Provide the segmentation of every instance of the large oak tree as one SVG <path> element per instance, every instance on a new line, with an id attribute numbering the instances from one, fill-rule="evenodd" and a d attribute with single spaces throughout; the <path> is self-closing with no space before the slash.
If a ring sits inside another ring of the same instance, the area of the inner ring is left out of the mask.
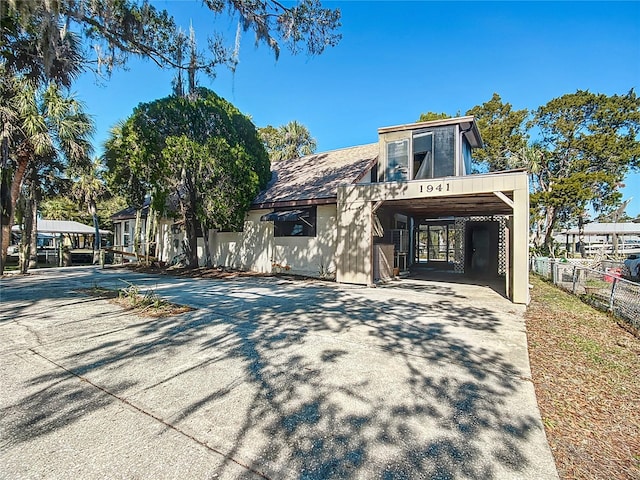
<path id="1" fill-rule="evenodd" d="M 559 224 L 583 224 L 586 209 L 590 208 L 597 214 L 606 213 L 619 205 L 621 198 L 619 187 L 629 171 L 640 168 L 640 100 L 633 90 L 625 94 L 606 95 L 580 90 L 551 100 L 533 112 L 515 110 L 496 94 L 487 102 L 466 112 L 476 116 L 485 147 L 473 154 L 490 171 L 524 167 L 529 171 L 531 182 L 531 225 L 533 246 L 540 251 L 553 254 L 553 233 Z"/>
<path id="2" fill-rule="evenodd" d="M 197 266 L 197 226 L 203 227 L 206 242 L 208 228 L 220 230 L 240 230 L 251 202 L 260 189 L 266 185 L 271 175 L 268 155 L 252 122 L 228 102 L 207 89 L 198 88 L 188 96 L 173 95 L 156 101 L 139 105 L 128 119 L 114 131 L 106 146 L 107 165 L 111 173 L 112 183 L 121 186 L 123 193 L 135 194 L 129 197 L 139 197 L 141 191 L 151 196 L 153 209 L 166 212 L 167 199 L 177 202 L 185 228 L 189 267 Z"/>

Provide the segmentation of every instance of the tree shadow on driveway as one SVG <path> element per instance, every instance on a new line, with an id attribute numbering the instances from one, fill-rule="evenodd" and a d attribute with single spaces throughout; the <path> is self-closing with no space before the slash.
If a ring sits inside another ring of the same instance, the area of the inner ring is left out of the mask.
<path id="1" fill-rule="evenodd" d="M 116 396 L 154 415 L 225 456 L 227 460 L 216 473 L 223 479 L 229 462 L 247 466 L 247 479 L 258 472 L 268 478 L 326 479 L 331 478 L 511 478 L 549 472 L 539 469 L 536 453 L 544 440 L 537 412 L 521 408 L 520 401 L 528 396 L 527 372 L 510 357 L 515 353 L 503 342 L 502 330 L 516 328 L 521 319 L 502 315 L 462 297 L 449 301 L 437 293 L 425 299 L 401 288 L 385 291 L 267 279 L 181 281 L 180 292 L 172 297 L 170 283 L 160 290 L 171 301 L 191 299 L 198 310 L 172 318 L 145 320 L 133 317 L 128 324 L 113 322 L 113 329 L 85 335 L 81 346 L 68 339 L 33 349 L 94 384 L 113 390 Z M 24 379 L 30 386 L 55 384 L 47 394 L 53 405 L 69 402 L 72 407 L 64 422 L 57 422 L 55 413 L 31 393 L 4 410 L 27 412 L 21 423 L 10 422 L 3 435 L 22 443 L 79 419 L 82 405 L 91 405 L 91 399 L 72 395 L 65 370 Z M 37 428 L 24 428 L 32 422 Z"/>

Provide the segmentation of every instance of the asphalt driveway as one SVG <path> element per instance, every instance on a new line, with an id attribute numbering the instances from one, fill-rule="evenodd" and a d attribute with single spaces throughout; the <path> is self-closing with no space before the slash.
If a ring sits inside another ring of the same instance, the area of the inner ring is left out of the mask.
<path id="1" fill-rule="evenodd" d="M 149 276 L 113 269 L 84 268 L 45 270 L 29 276 L 0 279 L 0 478 L 273 479 L 463 479 L 550 479 L 558 477 L 543 430 L 530 377 L 522 306 L 515 306 L 487 287 L 407 280 L 376 288 L 265 278 L 210 280 Z M 166 319 L 142 318 L 123 311 L 111 303 L 77 293 L 82 286 L 123 287 L 122 279 L 198 309 Z"/>

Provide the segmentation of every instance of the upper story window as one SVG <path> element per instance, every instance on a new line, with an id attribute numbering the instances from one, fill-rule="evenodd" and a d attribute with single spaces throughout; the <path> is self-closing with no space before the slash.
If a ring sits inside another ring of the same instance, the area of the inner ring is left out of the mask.
<path id="1" fill-rule="evenodd" d="M 386 181 L 403 181 L 408 179 L 409 171 L 409 140 L 399 140 L 387 143 L 387 167 L 385 171 Z"/>
<path id="2" fill-rule="evenodd" d="M 404 138 L 394 138 L 385 142 L 386 164 L 381 181 L 400 181 L 429 179 L 456 175 L 455 142 L 455 134 L 456 130 L 454 126 L 445 126 L 428 130 L 404 132 Z"/>
<path id="3" fill-rule="evenodd" d="M 380 154 L 377 169 L 377 177 L 372 177 L 384 182 L 421 180 L 471 174 L 471 165 L 472 161 L 471 150 L 482 146 L 482 139 L 472 116 L 466 116 L 383 128 L 379 129 Z"/>

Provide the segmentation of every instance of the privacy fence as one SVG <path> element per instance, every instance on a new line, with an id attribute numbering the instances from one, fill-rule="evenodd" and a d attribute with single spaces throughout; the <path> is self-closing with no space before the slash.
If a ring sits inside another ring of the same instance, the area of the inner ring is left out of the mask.
<path id="1" fill-rule="evenodd" d="M 622 277 L 628 276 L 628 271 L 622 263 L 610 261 L 602 261 L 588 266 L 572 261 L 552 259 L 544 257 L 531 257 L 531 270 L 551 281 L 559 287 L 581 297 L 598 308 L 609 311 L 615 316 L 626 321 L 636 329 L 640 330 L 640 284 Z"/>

